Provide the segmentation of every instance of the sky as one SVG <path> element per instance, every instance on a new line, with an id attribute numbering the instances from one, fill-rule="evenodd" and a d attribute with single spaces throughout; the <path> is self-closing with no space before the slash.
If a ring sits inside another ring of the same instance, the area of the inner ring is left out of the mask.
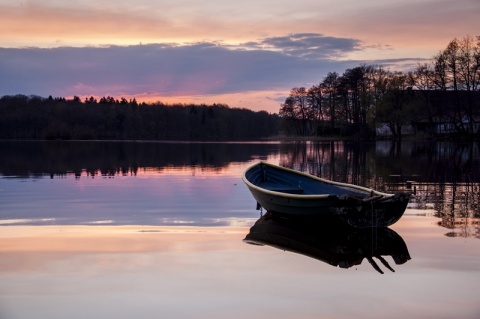
<path id="1" fill-rule="evenodd" d="M 293 87 L 310 87 L 321 82 L 328 72 L 342 73 L 347 69 L 366 64 L 381 65 L 392 70 L 412 70 L 420 63 L 427 63 L 454 38 L 480 35 L 480 0 L 363 0 L 244 0 L 237 2 L 218 0 L 203 1 L 193 0 L 80 0 L 74 1 L 52 0 L 0 0 L 0 96 L 18 94 L 60 97 L 114 96 L 148 102 L 209 104 L 223 103 L 229 106 L 276 113 Z"/>

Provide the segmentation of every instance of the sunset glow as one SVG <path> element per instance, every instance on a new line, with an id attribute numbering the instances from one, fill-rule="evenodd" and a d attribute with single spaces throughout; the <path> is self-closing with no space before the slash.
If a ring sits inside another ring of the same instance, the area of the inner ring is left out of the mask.
<path id="1" fill-rule="evenodd" d="M 231 106 L 276 112 L 292 87 L 307 86 L 320 82 L 328 72 L 341 72 L 362 63 L 380 64 L 393 69 L 408 70 L 429 59 L 448 44 L 454 37 L 460 38 L 480 29 L 480 3 L 475 0 L 449 1 L 441 0 L 421 1 L 331 1 L 244 1 L 240 4 L 214 0 L 206 4 L 188 0 L 182 2 L 141 0 L 134 3 L 105 0 L 96 1 L 84 0 L 73 3 L 54 0 L 11 1 L 0 0 L 0 67 L 2 74 L 0 81 L 0 96 L 16 94 L 71 97 L 75 96 L 108 96 L 134 98 L 138 101 L 172 103 L 224 103 Z"/>

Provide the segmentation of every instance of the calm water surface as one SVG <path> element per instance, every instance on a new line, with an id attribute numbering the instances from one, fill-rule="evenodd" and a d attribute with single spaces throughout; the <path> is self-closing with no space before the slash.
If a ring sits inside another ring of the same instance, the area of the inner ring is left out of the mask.
<path id="1" fill-rule="evenodd" d="M 477 143 L 401 143 L 379 142 L 372 144 L 333 142 L 309 143 L 220 143 L 62 142 L 0 142 L 0 318 L 244 318 L 480 318 L 480 225 L 480 152 Z M 291 229 L 289 225 L 275 225 L 294 235 L 297 242 L 315 249 L 309 256 L 268 246 L 250 245 L 244 240 L 261 214 L 255 207 L 255 202 L 240 178 L 244 169 L 260 159 L 305 171 L 326 178 L 355 183 L 387 191 L 408 190 L 415 193 L 403 218 L 387 231 L 347 232 L 308 228 Z"/>

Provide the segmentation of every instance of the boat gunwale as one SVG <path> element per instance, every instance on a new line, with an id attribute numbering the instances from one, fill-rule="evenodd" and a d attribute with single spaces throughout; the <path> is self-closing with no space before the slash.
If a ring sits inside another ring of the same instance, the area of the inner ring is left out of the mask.
<path id="1" fill-rule="evenodd" d="M 303 172 L 273 164 L 263 161 L 257 163 L 248 167 L 243 173 L 242 179 L 248 187 L 252 188 L 260 192 L 271 195 L 294 199 L 326 199 L 332 196 L 336 196 L 337 195 L 327 194 L 310 195 L 300 194 L 293 194 L 282 192 L 269 190 L 258 186 L 252 183 L 248 180 L 246 176 L 247 172 L 257 166 L 264 165 L 269 166 L 273 168 L 304 176 L 324 183 L 343 187 L 357 189 L 366 192 L 370 193 L 377 196 L 383 196 L 383 198 L 379 199 L 381 201 L 393 197 L 395 194 L 381 192 L 373 189 L 353 184 L 338 182 L 333 181 L 325 179 Z"/>

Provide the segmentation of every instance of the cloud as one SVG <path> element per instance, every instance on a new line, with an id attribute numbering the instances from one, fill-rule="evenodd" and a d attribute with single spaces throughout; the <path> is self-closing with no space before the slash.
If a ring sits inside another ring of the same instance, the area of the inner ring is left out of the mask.
<path id="1" fill-rule="evenodd" d="M 0 95 L 21 94 L 34 94 L 42 96 L 115 96 L 156 96 L 160 100 L 177 96 L 211 96 L 269 91 L 286 90 L 299 86 L 310 86 L 321 81 L 328 72 L 336 71 L 342 73 L 345 69 L 357 66 L 363 61 L 336 60 L 349 52 L 362 50 L 362 43 L 357 39 L 331 37 L 313 33 L 303 33 L 277 37 L 271 37 L 234 46 L 220 43 L 208 42 L 201 42 L 182 45 L 171 43 L 123 46 L 37 48 L 0 48 L 0 68 L 2 72 L 0 79 Z"/>
<path id="2" fill-rule="evenodd" d="M 276 37 L 270 37 L 256 43 L 256 46 L 261 47 L 266 49 L 277 50 L 289 55 L 296 56 L 308 59 L 337 59 L 347 53 L 361 49 L 361 42 L 356 39 L 332 37 L 314 33 L 299 33 L 286 36 Z"/>
<path id="3" fill-rule="evenodd" d="M 235 47 L 207 42 L 182 45 L 168 43 L 128 46 L 82 47 L 38 48 L 0 49 L 2 75 L 0 94 L 5 94 L 29 91 L 52 92 L 59 94 L 102 94 L 110 90 L 114 91 L 123 90 L 128 94 L 136 91 L 155 92 L 168 95 L 175 94 L 214 94 L 288 86 L 293 82 L 311 81 L 329 67 L 334 67 L 336 63 L 332 60 L 318 61 L 310 58 L 313 54 L 304 53 L 314 51 L 311 43 L 303 35 L 301 44 L 298 36 L 291 36 L 297 43 L 287 44 L 286 40 L 271 38 L 259 41 L 256 46 L 250 44 L 248 50 L 243 46 Z M 270 49 L 259 49 L 266 44 L 270 45 Z M 326 52 L 319 52 L 317 56 L 326 56 Z M 74 92 L 73 90 L 90 91 L 95 92 Z"/>

